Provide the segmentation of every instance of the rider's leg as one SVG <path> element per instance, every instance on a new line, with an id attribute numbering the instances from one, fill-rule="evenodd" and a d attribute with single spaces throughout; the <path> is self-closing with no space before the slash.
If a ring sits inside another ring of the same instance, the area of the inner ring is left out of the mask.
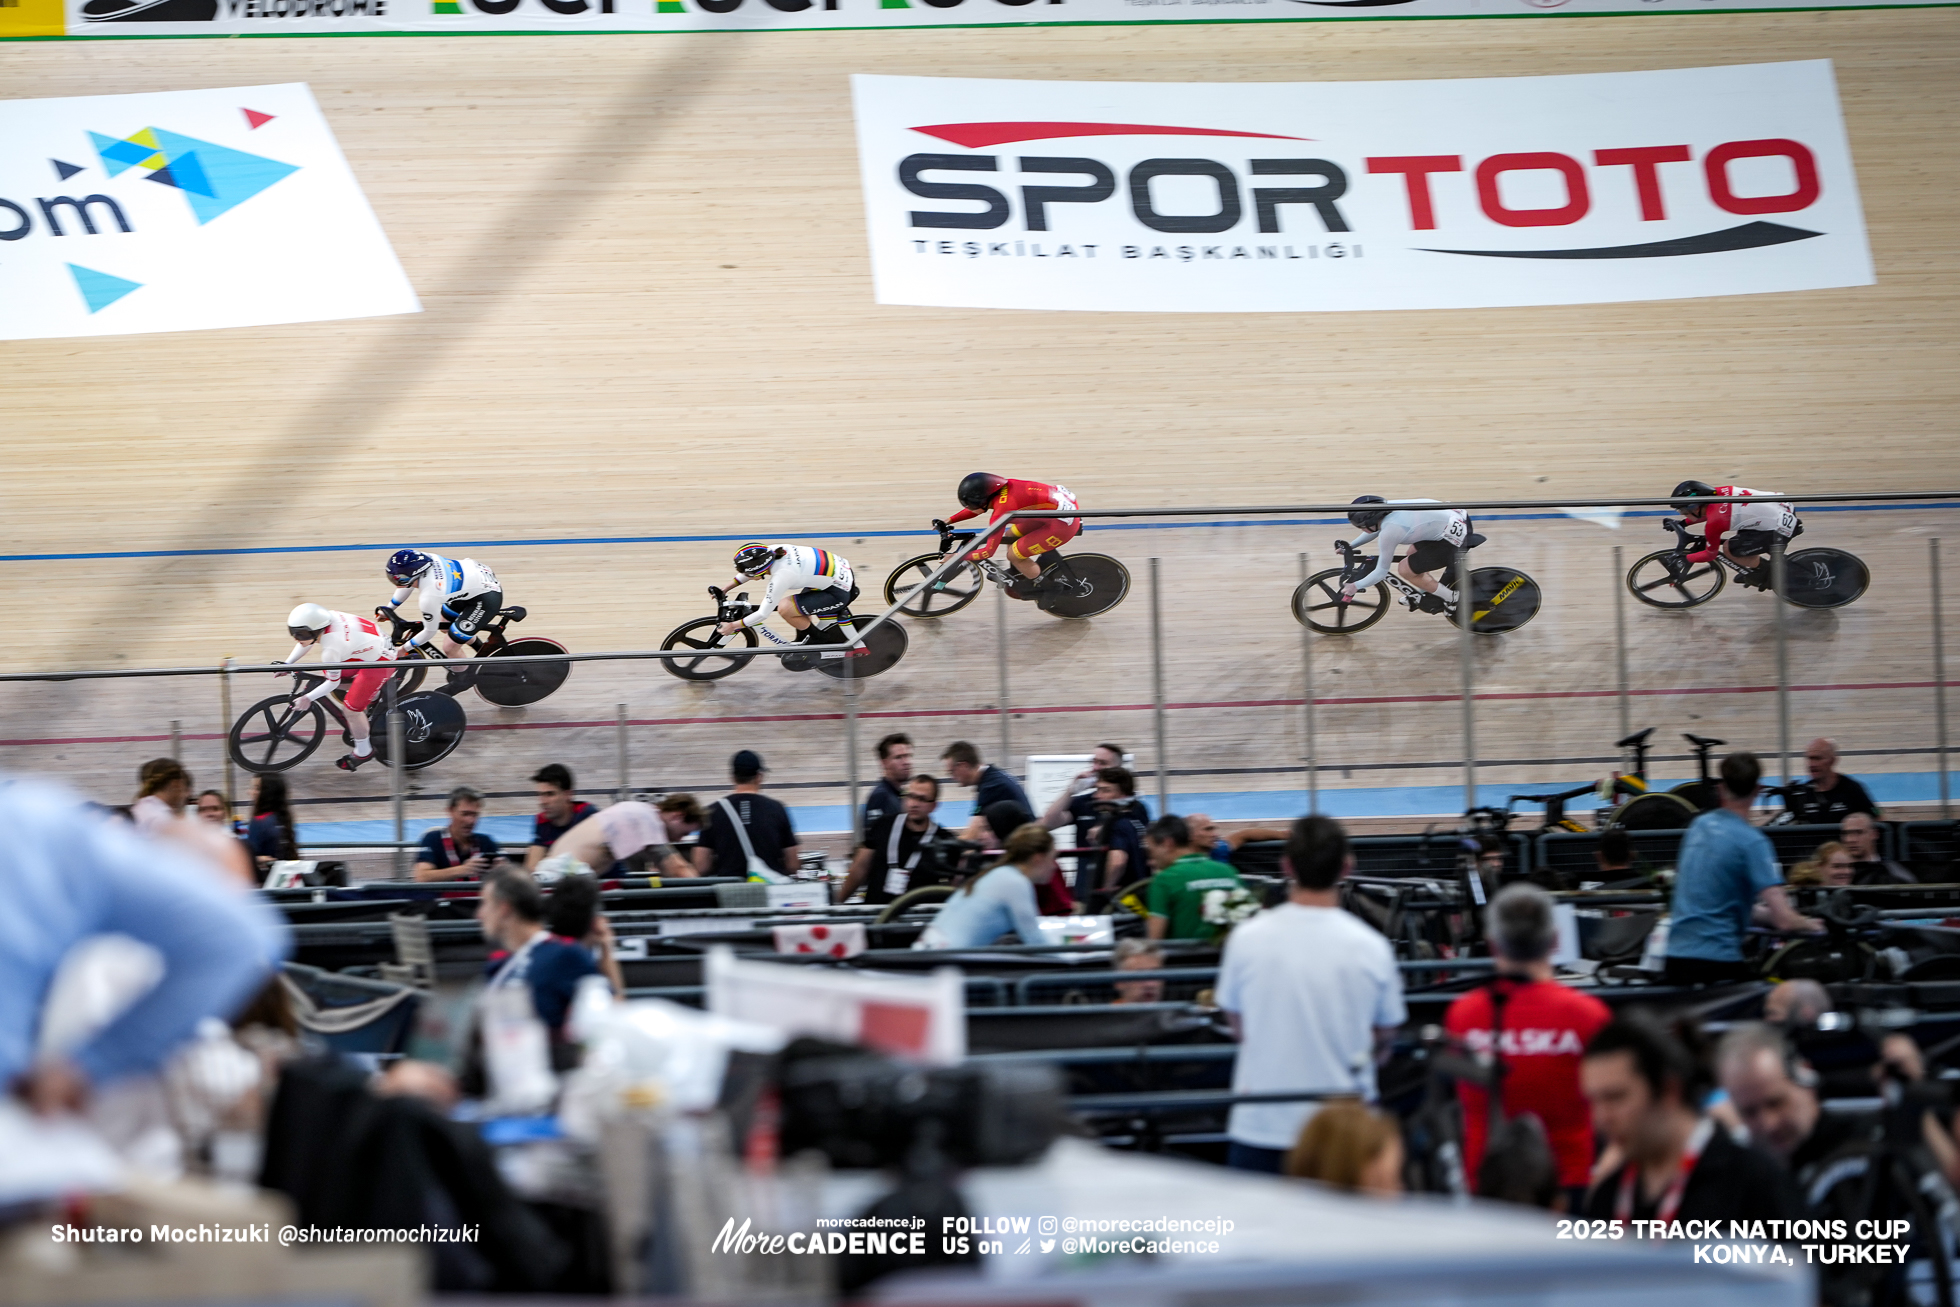
<path id="1" fill-rule="evenodd" d="M 1079 532 L 1079 520 L 1037 519 L 1010 527 L 1015 537 L 1009 549 L 1009 558 L 1012 565 L 1021 575 L 1039 583 L 1043 574 L 1040 557 L 1057 549 Z"/>
<path id="2" fill-rule="evenodd" d="M 796 602 L 797 596 L 791 595 L 785 597 L 778 605 L 777 612 L 793 627 L 800 631 L 808 630 L 813 621 L 801 611 Z"/>
<path id="3" fill-rule="evenodd" d="M 394 669 L 389 667 L 364 670 L 354 674 L 344 682 L 343 713 L 348 732 L 353 742 L 350 757 L 356 760 L 365 760 L 373 754 L 367 712 L 375 697 L 381 690 Z"/>
<path id="4" fill-rule="evenodd" d="M 1412 571 L 1410 564 L 1410 559 L 1406 556 L 1395 565 L 1400 574 L 1409 582 L 1427 593 L 1435 593 L 1438 588 L 1438 581 L 1434 573 Z"/>

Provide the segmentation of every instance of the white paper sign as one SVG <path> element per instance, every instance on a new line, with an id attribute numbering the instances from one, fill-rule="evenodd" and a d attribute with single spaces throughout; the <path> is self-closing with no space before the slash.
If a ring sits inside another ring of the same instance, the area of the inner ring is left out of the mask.
<path id="1" fill-rule="evenodd" d="M 285 323 L 417 312 L 420 305 L 306 84 L 0 102 L 0 339 L 111 335 Z"/>
<path id="2" fill-rule="evenodd" d="M 1201 84 L 1084 83 L 862 76 L 852 78 L 876 295 L 880 303 L 960 307 L 1158 311 L 1292 311 L 1480 307 L 1680 298 L 1867 285 L 1874 280 L 1856 181 L 1828 60 L 1665 71 L 1439 81 Z"/>

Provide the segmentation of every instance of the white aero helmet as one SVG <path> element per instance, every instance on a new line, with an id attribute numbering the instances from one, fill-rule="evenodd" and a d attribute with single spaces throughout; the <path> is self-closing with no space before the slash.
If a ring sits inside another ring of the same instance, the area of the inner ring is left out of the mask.
<path id="1" fill-rule="evenodd" d="M 288 632 L 296 641 L 307 642 L 315 640 L 328 628 L 332 620 L 332 613 L 320 605 L 312 603 L 303 603 L 291 611 L 288 620 Z"/>

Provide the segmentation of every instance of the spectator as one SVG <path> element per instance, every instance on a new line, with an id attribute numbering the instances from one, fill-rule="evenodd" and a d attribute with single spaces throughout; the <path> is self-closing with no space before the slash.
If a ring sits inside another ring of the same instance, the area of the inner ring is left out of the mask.
<path id="1" fill-rule="evenodd" d="M 1758 901 L 1764 906 L 1767 925 L 1788 933 L 1822 933 L 1823 923 L 1800 915 L 1789 905 L 1774 849 L 1766 835 L 1749 824 L 1749 816 L 1760 787 L 1760 765 L 1754 754 L 1740 751 L 1723 758 L 1715 791 L 1720 807 L 1697 816 L 1689 826 L 1679 852 L 1665 975 L 1668 984 L 1706 984 L 1746 978 L 1753 973 L 1741 954 L 1742 937 Z"/>
<path id="2" fill-rule="evenodd" d="M 271 773 L 254 775 L 251 790 L 251 813 L 243 835 L 247 851 L 252 858 L 258 880 L 262 883 L 274 862 L 298 859 L 296 828 L 291 815 L 287 783 L 282 774 Z"/>
<path id="3" fill-rule="evenodd" d="M 1105 850 L 1097 856 L 1100 866 L 1099 876 L 1088 878 L 1085 887 L 1113 890 L 1145 878 L 1149 873 L 1149 861 L 1142 841 L 1150 819 L 1147 807 L 1135 798 L 1135 777 L 1126 767 L 1105 768 L 1099 773 L 1094 793 L 1094 824 L 1086 829 L 1078 825 L 1078 840 Z"/>
<path id="4" fill-rule="evenodd" d="M 876 745 L 882 775 L 867 800 L 863 812 L 862 830 L 867 834 L 886 817 L 903 811 L 906 787 L 913 770 L 913 746 L 910 737 L 903 733 L 892 733 L 881 738 Z"/>
<path id="5" fill-rule="evenodd" d="M 1287 838 L 1287 830 L 1257 826 L 1241 828 L 1227 836 L 1220 836 L 1214 820 L 1204 813 L 1193 813 L 1185 818 L 1192 835 L 1191 847 L 1219 862 L 1231 862 L 1239 849 L 1246 843 L 1259 842 L 1281 842 Z"/>
<path id="6" fill-rule="evenodd" d="M 594 869 L 640 869 L 658 875 L 688 878 L 700 875 L 693 862 L 679 852 L 677 845 L 686 835 L 700 831 L 704 819 L 699 803 L 691 794 L 677 793 L 662 797 L 657 805 L 638 800 L 625 801 L 595 812 L 556 840 L 536 870 L 541 877 L 574 874 L 599 874 Z"/>
<path id="7" fill-rule="evenodd" d="M 197 795 L 195 814 L 198 819 L 229 830 L 231 826 L 230 803 L 227 797 L 220 791 L 208 789 Z"/>
<path id="8" fill-rule="evenodd" d="M 1317 1181 L 1343 1191 L 1390 1197 L 1401 1195 L 1404 1152 L 1397 1120 L 1354 1101 L 1336 1101 L 1325 1104 L 1304 1127 L 1286 1159 L 1285 1172 L 1288 1176 Z"/>
<path id="9" fill-rule="evenodd" d="M 766 768 L 760 754 L 746 749 L 736 752 L 730 760 L 734 791 L 707 810 L 707 820 L 693 856 L 698 869 L 703 875 L 787 879 L 798 864 L 799 847 L 789 812 L 781 803 L 760 793 Z"/>
<path id="10" fill-rule="evenodd" d="M 624 999 L 626 992 L 624 976 L 616 955 L 614 930 L 601 910 L 602 897 L 598 881 L 590 875 L 570 875 L 553 885 L 547 908 L 546 929 L 556 938 L 581 945 L 593 956 L 601 973 L 606 976 L 616 999 Z"/>
<path id="11" fill-rule="evenodd" d="M 1165 962 L 1162 947 L 1156 940 L 1126 938 L 1117 942 L 1112 954 L 1113 969 L 1119 972 L 1160 970 Z M 1164 982 L 1159 979 L 1115 982 L 1113 1003 L 1117 1005 L 1163 1002 Z"/>
<path id="12" fill-rule="evenodd" d="M 173 758 L 159 758 L 146 763 L 139 769 L 139 789 L 129 808 L 128 817 L 140 830 L 153 834 L 181 817 L 193 787 L 192 776 Z"/>
<path id="13" fill-rule="evenodd" d="M 931 820 L 938 803 L 938 783 L 935 777 L 919 774 L 906 781 L 903 810 L 890 812 L 874 826 L 867 827 L 862 845 L 858 848 L 838 899 L 846 902 L 862 886 L 867 904 L 886 904 L 912 889 L 940 882 L 936 860 L 925 876 L 918 875 L 930 845 L 941 829 Z"/>
<path id="14" fill-rule="evenodd" d="M 1482 1160 L 1474 1175 L 1474 1189 L 1482 1198 L 1531 1207 L 1564 1211 L 1577 1210 L 1570 1195 L 1560 1186 L 1560 1164 L 1542 1121 L 1534 1115 L 1512 1116 L 1492 1134 Z M 1578 1189 L 1579 1201 L 1583 1202 L 1584 1184 Z"/>
<path id="15" fill-rule="evenodd" d="M 1850 852 L 1844 844 L 1836 841 L 1828 841 L 1818 846 L 1811 857 L 1793 867 L 1788 879 L 1789 884 L 1838 887 L 1853 884 L 1854 868 Z"/>
<path id="16" fill-rule="evenodd" d="M 1389 941 L 1339 906 L 1338 881 L 1352 870 L 1353 860 L 1345 830 L 1329 817 L 1310 816 L 1293 823 L 1281 864 L 1294 883 L 1287 902 L 1238 926 L 1226 940 L 1215 997 L 1241 1045 L 1234 1067 L 1233 1091 L 1240 1094 L 1294 1092 L 1353 1093 L 1366 1100 L 1375 1094 L 1374 1066 L 1406 1016 L 1400 976 Z M 1229 1166 L 1276 1174 L 1316 1108 L 1312 1101 L 1238 1104 L 1231 1109 Z"/>
<path id="17" fill-rule="evenodd" d="M 1810 742 L 1806 750 L 1806 764 L 1810 779 L 1808 785 L 1793 789 L 1784 795 L 1785 806 L 1797 822 L 1807 824 L 1838 824 L 1850 813 L 1877 815 L 1877 808 L 1860 782 L 1837 772 L 1838 751 L 1834 741 L 1820 738 Z"/>
<path id="18" fill-rule="evenodd" d="M 577 800 L 571 771 L 563 764 L 553 763 L 540 768 L 530 779 L 536 788 L 539 812 L 534 821 L 533 835 L 524 855 L 523 866 L 527 872 L 534 872 L 558 840 L 576 825 L 599 811 L 593 804 Z M 594 868 L 600 872 L 610 872 L 610 866 Z"/>
<path id="19" fill-rule="evenodd" d="M 1148 885 L 1146 932 L 1150 939 L 1211 939 L 1223 932 L 1220 926 L 1205 921 L 1204 900 L 1208 891 L 1243 889 L 1243 883 L 1233 867 L 1216 861 L 1195 849 L 1188 823 L 1182 818 L 1169 814 L 1152 823 L 1146 830 L 1146 851 L 1153 874 Z"/>
<path id="20" fill-rule="evenodd" d="M 1550 958 L 1558 941 L 1552 896 L 1536 886 L 1518 882 L 1499 892 L 1485 913 L 1496 973 L 1494 981 L 1453 1001 L 1445 1018 L 1445 1029 L 1493 1072 L 1501 1121 L 1529 1114 L 1541 1122 L 1556 1161 L 1557 1185 L 1566 1192 L 1568 1213 L 1580 1206 L 1594 1158 L 1593 1132 L 1579 1081 L 1580 1058 L 1589 1042 L 1610 1020 L 1610 1010 L 1599 1000 L 1555 982 Z M 1457 1083 L 1464 1124 L 1464 1166 L 1470 1177 L 1479 1175 L 1493 1123 L 1490 1093 L 1466 1080 Z"/>
<path id="21" fill-rule="evenodd" d="M 1631 839 L 1625 827 L 1611 826 L 1601 833 L 1595 856 L 1599 877 L 1604 884 L 1634 879 L 1637 874 L 1633 868 Z"/>
<path id="22" fill-rule="evenodd" d="M 1841 838 L 1850 855 L 1853 866 L 1852 884 L 1916 883 L 1916 876 L 1903 865 L 1882 855 L 1878 822 L 1870 813 L 1855 812 L 1844 815 L 1840 823 Z"/>
<path id="23" fill-rule="evenodd" d="M 475 830 L 482 813 L 482 794 L 469 786 L 458 786 L 448 796 L 449 823 L 424 834 L 412 873 L 415 880 L 422 882 L 482 877 L 500 855 L 498 841 Z"/>
<path id="24" fill-rule="evenodd" d="M 1101 771 L 1110 767 L 1118 767 L 1124 765 L 1124 753 L 1121 746 L 1111 743 L 1103 743 L 1096 746 L 1092 752 L 1090 765 L 1076 774 L 1057 795 L 1042 816 L 1042 825 L 1052 830 L 1073 824 L 1080 831 L 1085 829 L 1094 816 L 1094 790 Z"/>
<path id="25" fill-rule="evenodd" d="M 1004 848 L 1006 840 L 1021 826 L 1034 820 L 1033 815 L 1023 804 L 1010 800 L 1002 800 L 988 805 L 974 816 L 962 838 L 971 841 L 985 841 L 990 848 Z M 1076 901 L 1058 865 L 1056 874 L 1035 884 L 1037 909 L 1044 915 L 1067 915 L 1076 911 Z"/>
<path id="26" fill-rule="evenodd" d="M 126 1076 L 155 1071 L 206 1017 L 228 1018 L 257 992 L 288 950 L 288 929 L 272 909 L 224 883 L 188 848 L 138 839 L 125 826 L 90 818 L 74 797 L 27 781 L 0 786 L 0 906 L 0 1085 L 9 1085 L 34 1111 L 44 1114 L 81 1108 L 94 1088 Z M 65 1057 L 36 1059 L 34 1051 L 47 995 L 62 959 L 82 940 L 108 934 L 126 935 L 157 950 L 163 963 L 158 982 Z"/>
<path id="27" fill-rule="evenodd" d="M 537 883 L 514 868 L 502 867 L 485 877 L 476 914 L 485 938 L 498 947 L 485 968 L 490 990 L 522 982 L 530 988 L 534 1012 L 550 1032 L 555 1043 L 562 1040 L 562 1028 L 579 980 L 600 970 L 589 952 L 579 944 L 553 939 L 543 924 L 547 905 Z"/>
<path id="28" fill-rule="evenodd" d="M 1707 1082 L 1705 1070 L 1681 1040 L 1643 1012 L 1621 1012 L 1588 1044 L 1580 1069 L 1581 1085 L 1591 1108 L 1595 1129 L 1625 1160 L 1592 1188 L 1583 1214 L 1591 1220 L 1718 1220 L 1791 1220 L 1805 1214 L 1801 1199 L 1774 1158 L 1758 1148 L 1738 1144 L 1701 1109 Z"/>
<path id="29" fill-rule="evenodd" d="M 1834 1004 L 1828 992 L 1820 982 L 1808 979 L 1780 982 L 1765 996 L 1763 1012 L 1765 1021 L 1775 1025 L 1814 1026 L 1819 1015 L 1834 1010 Z"/>
<path id="30" fill-rule="evenodd" d="M 1011 933 L 1023 944 L 1043 943 L 1033 883 L 1054 877 L 1056 866 L 1053 836 L 1038 823 L 1029 821 L 1008 837 L 1002 862 L 970 880 L 946 902 L 912 947 L 937 950 L 979 947 L 990 944 Z"/>
<path id="31" fill-rule="evenodd" d="M 942 756 L 948 776 L 954 783 L 974 789 L 974 807 L 977 812 L 992 803 L 1007 800 L 1015 801 L 1031 812 L 1032 807 L 1023 788 L 1015 778 L 991 764 L 984 764 L 976 747 L 966 741 L 958 741 L 948 747 Z"/>

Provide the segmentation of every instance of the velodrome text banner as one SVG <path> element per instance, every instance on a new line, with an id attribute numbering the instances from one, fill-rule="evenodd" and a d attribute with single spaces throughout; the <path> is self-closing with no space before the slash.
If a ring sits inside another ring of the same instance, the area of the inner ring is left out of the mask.
<path id="1" fill-rule="evenodd" d="M 109 335 L 259 325 L 418 312 L 418 300 L 306 84 L 0 102 L 0 339 Z"/>
<path id="2" fill-rule="evenodd" d="M 1707 0 L 1352 0 L 20 0 L 0 7 L 0 36 L 287 35 L 375 32 L 458 33 L 800 30 L 1105 23 L 1246 22 L 1698 13 L 1711 11 Z M 1927 6 L 1950 5 L 1954 0 L 1719 0 L 1716 11 Z"/>
<path id="3" fill-rule="evenodd" d="M 1156 311 L 1297 311 L 1490 307 L 1685 298 L 1858 286 L 1875 280 L 1853 166 L 1828 60 L 1664 71 L 1443 81 L 1204 84 L 1079 83 L 870 76 L 852 78 L 876 297 L 880 303 L 951 307 Z"/>

